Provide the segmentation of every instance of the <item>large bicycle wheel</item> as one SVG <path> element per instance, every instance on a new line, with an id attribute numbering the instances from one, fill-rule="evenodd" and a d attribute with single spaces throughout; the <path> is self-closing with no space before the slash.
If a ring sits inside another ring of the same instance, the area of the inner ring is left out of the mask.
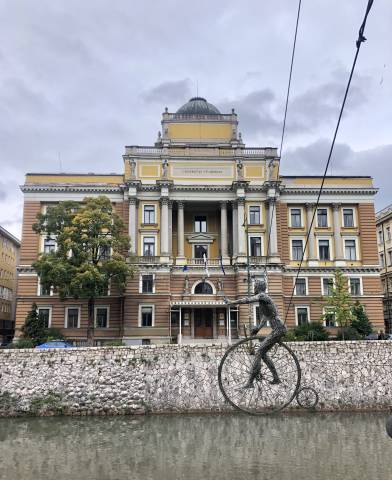
<path id="1" fill-rule="evenodd" d="M 283 409 L 290 404 L 298 392 L 301 380 L 301 372 L 298 360 L 294 353 L 286 344 L 279 342 L 268 351 L 268 355 L 274 364 L 281 383 L 272 384 L 273 377 L 270 371 L 263 361 L 261 361 L 261 370 L 253 384 L 253 388 L 243 388 L 249 379 L 256 351 L 264 338 L 257 336 L 253 336 L 237 342 L 226 351 L 219 365 L 218 374 L 219 387 L 224 397 L 234 408 L 250 414 L 261 415 L 273 413 Z"/>

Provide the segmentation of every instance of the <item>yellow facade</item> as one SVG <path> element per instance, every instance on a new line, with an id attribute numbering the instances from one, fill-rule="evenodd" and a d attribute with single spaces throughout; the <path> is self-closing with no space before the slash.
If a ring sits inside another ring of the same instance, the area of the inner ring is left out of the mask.
<path id="1" fill-rule="evenodd" d="M 193 123 L 173 123 L 168 125 L 168 138 L 172 140 L 213 140 L 230 141 L 232 134 L 232 129 L 230 124 L 214 123 L 208 123 L 197 122 Z"/>

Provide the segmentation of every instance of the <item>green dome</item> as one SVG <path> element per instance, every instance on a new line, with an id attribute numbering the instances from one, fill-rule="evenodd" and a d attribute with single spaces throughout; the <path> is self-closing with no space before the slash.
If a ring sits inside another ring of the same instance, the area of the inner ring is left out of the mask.
<path id="1" fill-rule="evenodd" d="M 195 115 L 219 115 L 220 113 L 218 109 L 213 105 L 207 102 L 205 98 L 199 97 L 193 97 L 185 104 L 177 110 L 176 114 Z"/>

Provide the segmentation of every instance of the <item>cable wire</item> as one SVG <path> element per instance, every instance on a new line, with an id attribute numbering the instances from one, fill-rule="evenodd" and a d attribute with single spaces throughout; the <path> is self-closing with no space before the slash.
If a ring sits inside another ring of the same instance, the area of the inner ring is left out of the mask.
<path id="1" fill-rule="evenodd" d="M 367 18 L 372 7 L 374 0 L 368 0 L 368 2 L 364 18 L 359 31 L 358 38 L 356 42 L 356 51 L 350 73 L 343 100 L 333 137 L 326 164 L 317 199 L 314 209 L 310 225 L 309 224 L 305 244 L 303 250 L 302 255 L 293 286 L 288 307 L 287 308 L 284 321 L 286 323 L 295 291 L 297 281 L 302 268 L 304 256 L 307 247 L 314 221 L 317 210 L 320 200 L 332 155 L 336 139 L 347 98 L 357 61 L 361 45 L 366 41 L 364 34 Z"/>

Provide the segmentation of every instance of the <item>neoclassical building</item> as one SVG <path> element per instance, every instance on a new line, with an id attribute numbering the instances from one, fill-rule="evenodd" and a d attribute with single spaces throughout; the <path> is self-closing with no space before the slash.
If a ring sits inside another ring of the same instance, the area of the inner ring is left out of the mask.
<path id="1" fill-rule="evenodd" d="M 248 147 L 243 143 L 235 110 L 224 114 L 204 99 L 195 97 L 172 114 L 166 109 L 162 115 L 161 128 L 154 146 L 125 146 L 124 171 L 120 174 L 72 174 L 28 173 L 22 189 L 24 196 L 24 214 L 17 312 L 17 327 L 21 326 L 32 302 L 36 302 L 48 325 L 61 328 L 69 339 L 82 343 L 86 337 L 87 313 L 86 301 L 76 300 L 60 301 L 52 291 L 43 291 L 31 264 L 41 252 L 55 248 L 55 239 L 39 237 L 31 230 L 36 214 L 52 204 L 67 199 L 81 201 L 87 196 L 107 195 L 123 219 L 131 239 L 131 258 L 137 273 L 129 280 L 124 296 L 112 294 L 97 301 L 95 335 L 98 342 L 120 338 L 127 344 L 229 340 L 243 334 L 243 327 L 256 322 L 256 305 L 231 308 L 224 303 L 224 297 L 236 299 L 252 291 L 254 279 L 267 273 L 268 289 L 289 327 L 309 321 L 321 321 L 335 268 L 341 268 L 353 297 L 363 303 L 375 327 L 383 328 L 383 313 L 373 198 L 376 192 L 370 176 L 327 177 L 304 258 L 302 270 L 295 287 L 294 282 L 305 245 L 307 232 L 314 210 L 321 178 L 314 176 L 278 176 L 280 159 L 275 147 Z M 333 319 L 330 315 L 325 323 L 333 329 Z M 293 300 L 288 308 L 292 292 Z"/>
<path id="2" fill-rule="evenodd" d="M 392 205 L 389 205 L 376 213 L 377 236 L 379 257 L 381 268 L 381 277 L 383 296 L 385 327 L 387 333 L 392 333 L 392 232 Z"/>

